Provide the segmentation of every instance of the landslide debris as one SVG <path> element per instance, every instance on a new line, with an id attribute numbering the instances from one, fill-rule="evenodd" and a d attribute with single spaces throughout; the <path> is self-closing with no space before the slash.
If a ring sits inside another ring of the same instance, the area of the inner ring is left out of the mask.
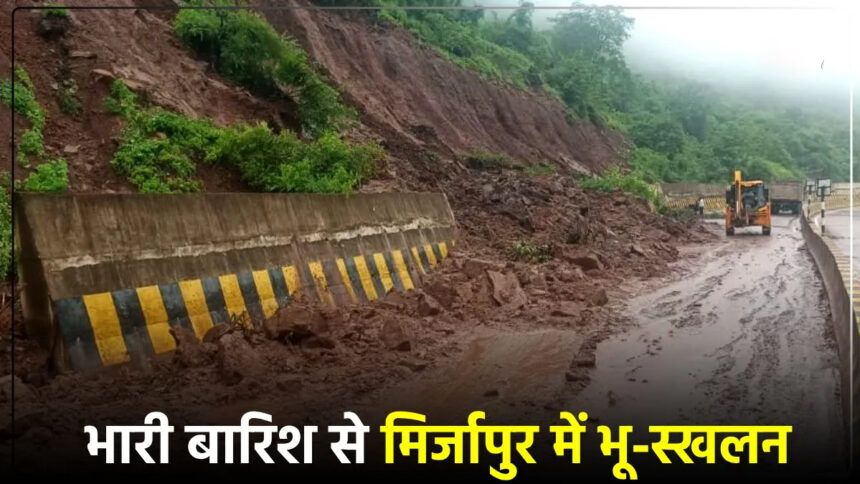
<path id="1" fill-rule="evenodd" d="M 57 376 L 47 367 L 47 356 L 19 332 L 15 356 L 8 353 L 9 318 L 2 318 L 0 359 L 16 362 L 16 376 L 31 398 L 19 402 L 18 415 L 50 414 L 50 422 L 17 427 L 21 447 L 41 445 L 46 435 L 80 432 L 80 414 L 92 415 L 89 426 L 113 419 L 126 422 L 156 408 L 171 415 L 171 422 L 201 422 L 241 403 L 324 419 L 341 411 L 343 401 L 361 405 L 383 389 L 451 359 L 480 331 L 514 332 L 550 328 L 581 331 L 589 337 L 585 350 L 571 357 L 570 381 L 587 382 L 587 369 L 593 365 L 593 350 L 613 318 L 614 289 L 630 279 L 664 275 L 678 256 L 678 245 L 704 241 L 701 227 L 656 214 L 645 202 L 620 192 L 600 193 L 582 189 L 570 172 L 602 169 L 621 160 L 615 149 L 624 143 L 587 125 L 568 125 L 559 106 L 537 95 L 490 84 L 418 46 L 402 32 L 385 36 L 360 23 L 324 14 L 271 12 L 266 16 L 278 27 L 289 27 L 334 79 L 345 86 L 345 99 L 360 110 L 363 125 L 351 136 L 382 142 L 390 156 L 387 175 L 362 188 L 367 191 L 398 189 L 446 192 L 460 229 L 451 257 L 422 279 L 417 290 L 391 294 L 364 306 L 331 310 L 300 299 L 259 325 L 227 325 L 213 329 L 200 341 L 188 330 L 173 331 L 178 351 L 134 368 L 121 366 L 92 376 L 73 372 Z M 23 30 L 20 59 L 30 69 L 40 99 L 50 99 L 50 85 L 70 76 L 78 84 L 84 111 L 74 119 L 50 104 L 45 136 L 49 151 L 68 149 L 70 189 L 76 192 L 130 191 L 107 165 L 116 148 L 111 139 L 120 128 L 101 104 L 114 78 L 136 81 L 153 105 L 212 120 L 218 126 L 265 118 L 278 127 L 296 126 L 286 105 L 260 101 L 223 80 L 178 45 L 165 18 L 145 12 L 92 12 L 92 16 L 74 13 L 74 26 L 62 36 L 63 51 L 88 53 L 65 57 L 60 67 L 33 30 Z M 539 174 L 509 166 L 490 170 L 463 161 L 468 153 L 488 150 L 533 163 L 551 162 L 559 169 Z M 202 182 L 207 190 L 245 190 L 236 172 L 219 172 L 213 166 Z M 0 454 L 9 442 L 0 434 Z M 353 39 L 337 45 L 328 39 Z"/>
<path id="2" fill-rule="evenodd" d="M 366 305 L 339 309 L 321 308 L 301 297 L 266 321 L 257 324 L 235 323 L 213 327 L 200 342 L 190 330 L 174 328 L 177 350 L 140 368 L 120 367 L 95 375 L 72 373 L 54 379 L 44 367 L 42 376 L 33 371 L 20 377 L 39 397 L 28 404 L 48 408 L 64 405 L 132 411 L 150 404 L 165 409 L 184 407 L 191 401 L 200 406 L 247 400 L 275 402 L 285 393 L 323 408 L 335 398 L 354 401 L 445 360 L 460 351 L 465 343 L 479 330 L 520 331 L 550 328 L 576 328 L 588 334 L 600 334 L 612 311 L 610 288 L 631 275 L 651 276 L 665 270 L 676 257 L 675 246 L 679 241 L 698 240 L 695 232 L 653 214 L 645 205 L 622 194 L 605 194 L 578 206 L 575 197 L 564 203 L 554 198 L 566 192 L 539 197 L 558 180 L 513 180 L 501 173 L 494 181 L 506 198 L 518 190 L 544 202 L 533 206 L 532 217 L 539 230 L 530 234 L 554 245 L 557 254 L 585 254 L 600 265 L 583 271 L 575 258 L 560 257 L 540 264 L 503 259 L 500 247 L 529 231 L 512 221 L 505 204 L 489 205 L 471 214 L 484 225 L 472 224 L 447 260 L 421 279 L 418 289 L 404 293 L 394 292 Z M 562 226 L 546 225 L 546 221 L 583 216 L 579 206 L 589 206 L 588 220 L 597 235 L 589 246 L 567 244 Z M 646 256 L 630 255 L 630 237 L 653 252 Z M 587 367 L 592 358 L 571 356 L 573 368 Z M 492 229 L 496 235 L 490 244 L 475 234 Z M 666 227 L 679 231 L 681 238 L 665 238 Z"/>

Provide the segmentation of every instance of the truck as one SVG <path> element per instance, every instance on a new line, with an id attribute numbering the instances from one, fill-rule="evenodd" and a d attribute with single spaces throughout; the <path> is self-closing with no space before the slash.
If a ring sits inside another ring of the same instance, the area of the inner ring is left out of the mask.
<path id="1" fill-rule="evenodd" d="M 789 212 L 796 215 L 801 213 L 802 209 L 804 190 L 805 187 L 803 181 L 783 181 L 769 184 L 769 188 L 771 199 L 771 209 L 773 214 L 778 214 L 782 212 Z"/>
<path id="2" fill-rule="evenodd" d="M 733 184 L 726 190 L 725 197 L 726 202 L 725 223 L 726 235 L 734 235 L 735 229 L 750 226 L 762 226 L 762 235 L 771 235 L 771 206 L 769 196 L 769 191 L 764 182 L 759 180 L 743 180 L 741 171 L 737 170 L 734 174 Z"/>

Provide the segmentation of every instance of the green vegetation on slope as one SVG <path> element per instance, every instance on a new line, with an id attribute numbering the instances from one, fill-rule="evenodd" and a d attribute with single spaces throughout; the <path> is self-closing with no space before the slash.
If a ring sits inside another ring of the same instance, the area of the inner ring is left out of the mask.
<path id="1" fill-rule="evenodd" d="M 196 119 L 157 108 L 144 109 L 138 105 L 135 94 L 121 81 L 115 82 L 105 104 L 110 111 L 123 116 L 129 122 L 120 135 L 121 144 L 112 161 L 112 166 L 142 191 L 162 193 L 199 191 L 201 187 L 194 177 L 198 161 L 237 168 L 248 185 L 259 190 L 281 192 L 348 193 L 374 173 L 385 154 L 377 144 L 350 145 L 337 134 L 355 118 L 355 112 L 341 102 L 339 95 L 311 66 L 305 52 L 294 40 L 284 37 L 256 13 L 244 10 L 182 10 L 177 14 L 174 24 L 175 32 L 184 44 L 211 62 L 220 73 L 230 80 L 263 97 L 287 99 L 296 105 L 305 139 L 290 131 L 274 132 L 264 123 L 253 125 L 242 124 L 221 128 L 204 119 Z M 235 6 L 234 2 L 223 0 L 192 0 L 185 3 L 190 6 Z"/>
<path id="2" fill-rule="evenodd" d="M 175 32 L 184 43 L 214 64 L 218 71 L 227 78 L 259 95 L 273 98 L 284 97 L 294 102 L 297 106 L 303 130 L 311 135 L 316 136 L 343 128 L 355 115 L 353 110 L 341 103 L 338 92 L 330 86 L 311 68 L 304 50 L 293 40 L 280 35 L 271 25 L 254 12 L 242 10 L 180 10 L 175 19 Z M 186 3 L 192 6 L 217 5 L 235 5 L 225 0 L 193 0 Z"/>
<path id="3" fill-rule="evenodd" d="M 4 279 L 9 273 L 11 269 L 12 259 L 12 218 L 10 192 L 11 186 L 9 173 L 5 171 L 0 171 L 0 278 Z"/>
<path id="4" fill-rule="evenodd" d="M 656 188 L 644 181 L 640 176 L 635 173 L 622 173 L 617 167 L 613 167 L 601 175 L 589 178 L 584 178 L 580 184 L 583 188 L 608 193 L 618 189 L 638 197 L 648 202 L 657 209 L 661 209 L 663 205 L 662 198 Z"/>
<path id="5" fill-rule="evenodd" d="M 327 132 L 310 141 L 299 140 L 293 132 L 285 131 L 276 134 L 264 123 L 252 126 L 239 124 L 221 129 L 207 120 L 196 119 L 158 108 L 143 109 L 137 104 L 136 95 L 120 80 L 116 80 L 104 104 L 108 110 L 125 118 L 128 124 L 120 134 L 120 145 L 111 162 L 114 168 L 129 179 L 140 191 L 152 193 L 190 192 L 201 190 L 194 178 L 197 161 L 236 167 L 249 185 L 260 190 L 279 192 L 306 192 L 347 193 L 372 174 L 384 156 L 382 148 L 374 144 L 350 145 L 333 132 Z"/>
<path id="6" fill-rule="evenodd" d="M 532 63 L 524 54 L 504 47 L 480 35 L 476 35 L 479 28 L 478 22 L 481 17 L 481 11 L 462 10 L 458 11 L 424 11 L 384 10 L 379 13 L 380 18 L 400 24 L 415 34 L 418 38 L 435 47 L 449 59 L 458 64 L 473 69 L 486 78 L 502 80 L 522 88 L 532 86 L 533 77 L 531 73 Z"/>
<path id="7" fill-rule="evenodd" d="M 646 181 L 681 181 L 726 182 L 734 169 L 742 169 L 748 177 L 773 180 L 813 177 L 847 178 L 846 154 L 848 131 L 843 120 L 790 108 L 758 108 L 736 101 L 701 84 L 683 81 L 657 84 L 630 72 L 621 50 L 634 22 L 617 9 L 567 10 L 554 17 L 549 28 L 540 31 L 532 24 L 532 4 L 526 3 L 504 19 L 480 10 L 379 10 L 375 21 L 400 24 L 455 62 L 471 68 L 482 75 L 523 88 L 541 89 L 563 100 L 573 117 L 626 132 L 635 145 L 629 160 L 631 168 Z M 460 6 L 461 0 L 363 0 L 365 5 Z"/>
<path id="8" fill-rule="evenodd" d="M 46 5 L 52 8 L 47 8 L 41 11 L 41 15 L 46 18 L 59 18 L 63 19 L 68 18 L 69 14 L 67 9 L 63 7 L 59 7 L 52 4 Z"/>
<path id="9" fill-rule="evenodd" d="M 49 193 L 56 193 L 65 191 L 68 186 L 68 169 L 66 161 L 62 158 L 41 163 L 31 172 L 27 178 L 20 182 L 15 184 L 15 190 Z"/>
<path id="10" fill-rule="evenodd" d="M 23 133 L 18 144 L 19 150 L 17 156 L 19 162 L 24 166 L 28 165 L 28 155 L 45 156 L 42 131 L 45 123 L 45 113 L 36 98 L 35 89 L 29 76 L 20 66 L 16 66 L 14 72 L 14 106 L 12 106 L 12 95 L 13 81 L 9 79 L 0 80 L 0 99 L 6 105 L 25 118 L 30 123 L 30 127 Z"/>
<path id="11" fill-rule="evenodd" d="M 42 132 L 45 124 L 45 112 L 36 99 L 34 86 L 29 76 L 23 68 L 16 66 L 14 72 L 14 107 L 12 97 L 13 81 L 8 79 L 0 80 L 0 101 L 28 120 L 30 127 L 24 131 L 18 144 L 19 150 L 17 156 L 18 162 L 25 168 L 30 167 L 30 156 L 37 158 L 40 162 L 36 168 L 26 179 L 15 184 L 16 190 L 43 192 L 58 192 L 65 191 L 68 186 L 68 177 L 66 161 L 62 158 L 51 159 L 44 147 L 43 136 Z M 8 174 L 2 175 L 8 178 Z"/>

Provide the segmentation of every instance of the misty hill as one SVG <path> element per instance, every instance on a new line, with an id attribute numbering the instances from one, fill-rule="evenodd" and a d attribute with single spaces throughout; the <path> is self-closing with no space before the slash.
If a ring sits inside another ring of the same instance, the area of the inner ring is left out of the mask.
<path id="1" fill-rule="evenodd" d="M 564 101 L 572 117 L 626 133 L 635 145 L 628 159 L 633 170 L 649 181 L 726 181 L 738 167 L 753 177 L 775 180 L 822 176 L 844 181 L 848 175 L 847 163 L 848 129 L 846 118 L 831 109 L 788 88 L 740 89 L 736 83 L 703 82 L 652 66 L 642 53 L 632 59 L 640 75 L 631 69 L 625 46 L 634 22 L 620 10 L 533 10 L 528 2 L 515 11 L 384 11 L 376 16 L 378 24 L 399 24 L 455 61 L 488 77 L 525 89 L 543 92 Z M 369 5 L 448 5 L 475 4 L 456 0 L 419 0 L 407 1 L 367 0 Z"/>

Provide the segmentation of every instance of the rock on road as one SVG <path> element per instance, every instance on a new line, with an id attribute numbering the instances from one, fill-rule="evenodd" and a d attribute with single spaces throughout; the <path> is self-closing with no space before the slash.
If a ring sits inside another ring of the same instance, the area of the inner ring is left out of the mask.
<path id="1" fill-rule="evenodd" d="M 823 465 L 840 463 L 844 445 L 839 398 L 838 360 L 826 296 L 812 260 L 805 248 L 797 217 L 774 217 L 772 236 L 760 236 L 760 229 L 746 229 L 707 247 L 687 273 L 679 274 L 671 283 L 645 288 L 628 302 L 629 312 L 637 324 L 636 329 L 611 337 L 597 346 L 597 364 L 589 384 L 567 406 L 586 410 L 601 422 L 613 425 L 632 424 L 638 427 L 657 424 L 718 425 L 738 424 L 793 425 L 790 450 L 794 458 L 805 455 Z"/>

